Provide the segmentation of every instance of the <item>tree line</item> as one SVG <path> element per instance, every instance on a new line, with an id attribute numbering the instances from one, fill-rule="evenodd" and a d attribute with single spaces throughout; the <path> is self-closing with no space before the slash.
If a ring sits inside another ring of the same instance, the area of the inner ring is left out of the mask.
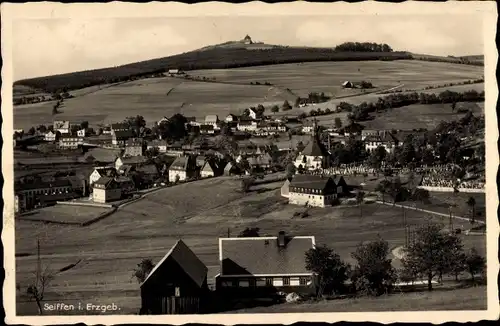
<path id="1" fill-rule="evenodd" d="M 335 47 L 335 50 L 341 52 L 384 52 L 386 53 L 393 52 L 393 49 L 389 45 L 385 44 L 380 44 L 369 42 L 345 42 Z"/>

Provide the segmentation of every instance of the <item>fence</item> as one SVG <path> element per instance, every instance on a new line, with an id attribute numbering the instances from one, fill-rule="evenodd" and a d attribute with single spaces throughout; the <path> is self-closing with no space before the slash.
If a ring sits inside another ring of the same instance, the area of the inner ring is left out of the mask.
<path id="1" fill-rule="evenodd" d="M 200 312 L 200 298 L 196 297 L 162 297 L 162 314 L 195 314 Z"/>

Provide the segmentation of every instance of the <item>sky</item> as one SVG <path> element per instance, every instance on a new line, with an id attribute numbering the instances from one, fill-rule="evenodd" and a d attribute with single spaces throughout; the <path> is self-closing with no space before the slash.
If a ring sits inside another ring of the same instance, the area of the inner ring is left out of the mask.
<path id="1" fill-rule="evenodd" d="M 110 67 L 187 52 L 204 46 L 242 39 L 247 33 L 255 41 L 278 45 L 332 47 L 346 41 L 386 43 L 395 50 L 408 51 L 421 54 L 444 55 L 467 55 L 484 54 L 483 44 L 482 19 L 480 15 L 437 15 L 424 16 L 410 15 L 282 16 L 241 17 L 231 16 L 212 17 L 112 18 L 87 20 L 71 19 L 58 19 L 18 20 L 13 23 L 13 64 L 14 80 L 92 69 Z"/>

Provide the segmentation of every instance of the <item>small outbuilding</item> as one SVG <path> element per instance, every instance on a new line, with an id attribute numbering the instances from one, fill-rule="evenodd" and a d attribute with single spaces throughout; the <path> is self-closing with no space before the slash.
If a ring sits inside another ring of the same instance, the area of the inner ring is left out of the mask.
<path id="1" fill-rule="evenodd" d="M 355 85 L 351 82 L 349 81 L 345 81 L 342 83 L 342 87 L 345 88 L 353 88 L 354 86 Z"/>

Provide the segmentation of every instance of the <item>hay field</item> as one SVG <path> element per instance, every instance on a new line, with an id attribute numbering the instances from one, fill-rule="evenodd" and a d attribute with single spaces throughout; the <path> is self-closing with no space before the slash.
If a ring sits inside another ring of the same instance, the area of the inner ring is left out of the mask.
<path id="1" fill-rule="evenodd" d="M 56 205 L 42 208 L 29 215 L 19 217 L 20 220 L 33 220 L 69 224 L 78 224 L 83 223 L 98 217 L 100 215 L 110 210 L 110 208 L 102 207 L 67 205 Z"/>
<path id="2" fill-rule="evenodd" d="M 390 62 L 384 61 L 340 62 L 323 62 L 261 66 L 246 68 L 201 70 L 190 71 L 189 75 L 211 78 L 215 77 L 217 81 L 225 82 L 244 83 L 248 84 L 257 81 L 262 83 L 267 82 L 284 88 L 288 88 L 297 95 L 304 96 L 311 92 L 323 92 L 328 95 L 335 96 L 351 95 L 360 92 L 355 90 L 345 90 L 341 89 L 341 83 L 347 80 L 358 82 L 362 80 L 369 81 L 378 89 L 390 88 L 404 83 L 404 89 L 416 89 L 448 83 L 454 83 L 467 80 L 480 78 L 484 73 L 482 67 L 432 62 L 424 62 L 409 60 L 399 60 Z"/>
<path id="3" fill-rule="evenodd" d="M 404 107 L 394 108 L 390 110 L 376 115 L 375 119 L 367 121 L 361 123 L 368 129 L 384 129 L 388 130 L 395 129 L 405 129 L 426 128 L 430 130 L 438 125 L 442 121 L 450 121 L 457 120 L 463 117 L 466 114 L 462 113 L 452 112 L 450 104 L 415 104 Z M 472 105 L 466 106 L 473 111 L 472 112 L 475 116 L 484 115 L 484 109 L 482 103 L 478 103 L 478 105 Z M 460 102 L 457 107 L 461 105 Z"/>
<path id="4" fill-rule="evenodd" d="M 219 114 L 222 118 L 229 113 L 239 113 L 246 107 L 253 106 L 259 103 L 282 103 L 286 99 L 292 101 L 296 98 L 275 87 L 265 86 L 239 85 L 190 81 L 178 78 L 164 77 L 166 78 L 155 78 L 133 81 L 99 89 L 93 88 L 84 90 L 80 96 L 65 100 L 60 110 L 61 112 L 54 117 L 51 113 L 54 102 L 47 102 L 14 107 L 14 128 L 29 128 L 34 125 L 53 123 L 53 119 L 76 121 L 88 121 L 92 125 L 122 121 L 125 117 L 138 114 L 143 115 L 149 124 L 159 120 L 164 116 L 170 116 L 176 113 L 181 113 L 186 116 L 194 116 L 201 119 L 208 114 Z"/>
<path id="5" fill-rule="evenodd" d="M 402 246 L 404 237 L 399 209 L 375 204 L 364 205 L 362 218 L 358 207 L 311 209 L 309 218 L 300 219 L 291 216 L 303 207 L 289 205 L 279 195 L 280 182 L 262 185 L 246 196 L 238 191 L 240 186 L 239 179 L 221 177 L 177 186 L 160 190 L 124 207 L 109 217 L 85 228 L 73 226 L 47 225 L 23 221 L 16 221 L 16 253 L 23 256 L 17 258 L 16 282 L 22 287 L 29 281 L 36 264 L 36 237 L 40 237 L 42 249 L 42 264 L 50 264 L 51 268 L 81 262 L 69 270 L 58 274 L 47 293 L 47 300 L 63 301 L 67 303 L 85 302 L 118 303 L 123 314 L 137 313 L 140 303 L 140 296 L 137 281 L 131 277 L 133 269 L 142 258 L 151 258 L 156 263 L 178 239 L 182 238 L 209 268 L 209 282 L 213 282 L 213 278 L 218 271 L 218 237 L 230 235 L 235 236 L 246 227 L 258 226 L 263 234 L 275 235 L 281 230 L 297 235 L 315 235 L 317 243 L 329 244 L 347 261 L 351 261 L 350 254 L 359 242 L 376 239 L 378 234 L 389 242 L 391 247 Z M 20 294 L 18 298 L 18 314 L 33 314 L 35 306 Z M 485 248 L 484 237 L 467 237 L 467 245 L 474 244 L 483 253 Z M 408 212 L 407 217 L 410 223 L 417 224 L 426 220 L 426 216 L 413 212 Z"/>

